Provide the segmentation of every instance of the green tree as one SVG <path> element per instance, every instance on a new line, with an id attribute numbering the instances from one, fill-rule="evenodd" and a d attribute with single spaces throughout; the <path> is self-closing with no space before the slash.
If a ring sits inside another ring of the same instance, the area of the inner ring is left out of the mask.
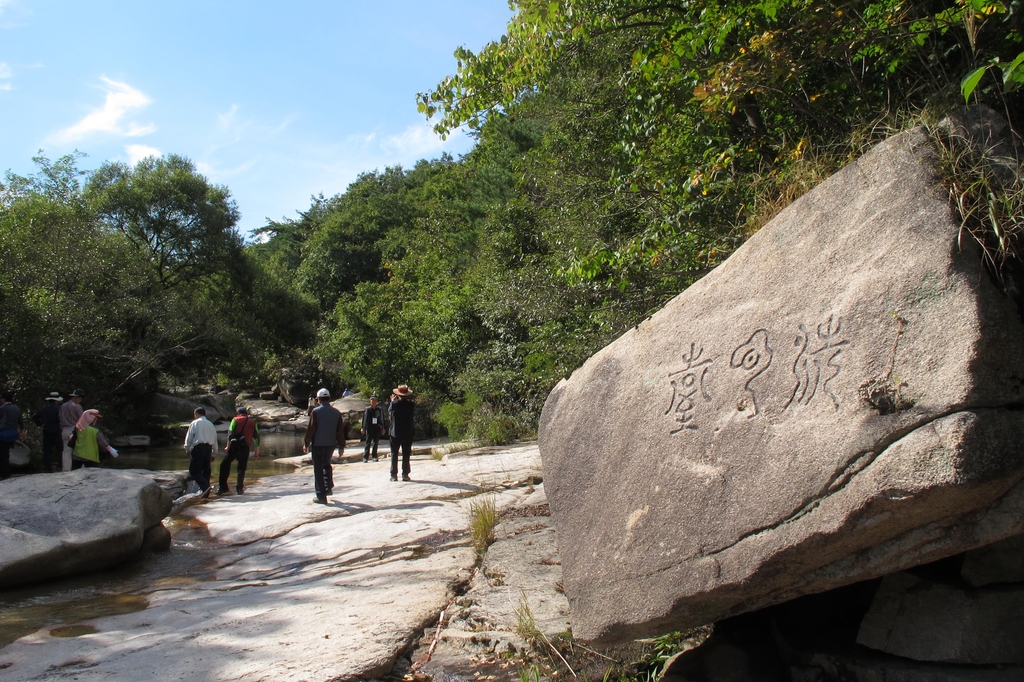
<path id="1" fill-rule="evenodd" d="M 187 158 L 171 154 L 164 157 L 146 157 L 132 168 L 122 163 L 106 163 L 93 173 L 85 189 L 97 214 L 104 222 L 122 233 L 142 252 L 147 253 L 161 287 L 170 288 L 203 280 L 224 270 L 241 249 L 242 241 L 235 228 L 239 214 L 227 188 L 211 184 Z"/>

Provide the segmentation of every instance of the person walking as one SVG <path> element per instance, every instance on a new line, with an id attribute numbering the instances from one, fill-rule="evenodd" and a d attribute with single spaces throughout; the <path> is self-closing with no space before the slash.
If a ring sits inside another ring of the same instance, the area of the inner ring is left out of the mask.
<path id="1" fill-rule="evenodd" d="M 415 404 L 412 399 L 413 392 L 407 385 L 403 384 L 394 389 L 389 405 L 390 427 L 389 431 L 391 455 L 391 481 L 397 481 L 398 465 L 398 455 L 400 448 L 402 452 L 402 481 L 410 481 L 410 459 L 414 428 L 414 416 Z"/>
<path id="2" fill-rule="evenodd" d="M 102 416 L 95 408 L 84 411 L 75 426 L 75 433 L 72 439 L 72 469 L 98 466 L 100 462 L 100 453 L 103 449 L 115 459 L 119 456 L 118 451 L 110 445 L 105 436 L 94 424 Z"/>
<path id="3" fill-rule="evenodd" d="M 256 447 L 253 451 L 254 459 L 259 457 L 259 432 L 255 419 L 249 416 L 247 408 L 243 406 L 236 409 L 236 417 L 232 419 L 229 428 L 229 438 L 225 450 L 227 454 L 222 461 L 219 472 L 219 485 L 218 494 L 226 494 L 228 490 L 228 481 L 232 461 L 237 461 L 237 474 L 236 493 L 240 495 L 244 493 L 244 479 L 251 448 Z"/>
<path id="4" fill-rule="evenodd" d="M 316 497 L 314 501 L 320 504 L 328 504 L 327 497 L 333 493 L 333 473 L 331 461 L 334 450 L 340 445 L 343 449 L 345 440 L 345 428 L 344 419 L 340 412 L 330 404 L 330 392 L 325 388 L 321 388 L 316 395 L 319 405 L 311 412 L 310 419 L 304 437 L 303 453 L 312 453 Z"/>
<path id="5" fill-rule="evenodd" d="M 194 421 L 190 424 L 185 438 L 184 447 L 189 456 L 189 472 L 201 491 L 203 498 L 208 498 L 212 489 L 210 482 L 214 457 L 213 451 L 217 444 L 217 435 L 215 426 L 206 417 L 206 411 L 204 407 L 199 407 L 194 410 Z"/>
<path id="6" fill-rule="evenodd" d="M 0 480 L 4 480 L 10 477 L 10 451 L 17 438 L 25 438 L 25 429 L 21 411 L 13 402 L 13 394 L 7 390 L 0 394 Z"/>
<path id="7" fill-rule="evenodd" d="M 76 388 L 67 401 L 61 407 L 59 414 L 59 421 L 63 446 L 62 453 L 62 470 L 66 472 L 72 470 L 72 449 L 69 442 L 75 431 L 75 426 L 85 410 L 80 406 L 86 393 L 80 388 Z"/>
<path id="8" fill-rule="evenodd" d="M 380 437 L 385 433 L 384 426 L 383 410 L 378 404 L 378 398 L 375 394 L 370 396 L 370 403 L 364 410 L 360 432 L 365 436 L 363 463 L 368 462 L 371 455 L 371 444 L 372 446 L 372 455 L 374 462 L 379 461 L 378 450 Z"/>
<path id="9" fill-rule="evenodd" d="M 63 448 L 61 437 L 60 413 L 62 398 L 58 392 L 52 392 L 44 399 L 46 404 L 32 416 L 32 421 L 42 428 L 43 436 L 42 450 L 44 473 L 52 473 L 54 465 L 61 471 L 61 455 Z"/>

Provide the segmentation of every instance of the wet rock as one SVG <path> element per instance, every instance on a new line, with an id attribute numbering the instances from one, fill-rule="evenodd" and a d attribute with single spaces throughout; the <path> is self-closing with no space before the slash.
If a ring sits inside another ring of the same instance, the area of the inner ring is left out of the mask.
<path id="1" fill-rule="evenodd" d="M 111 566 L 135 554 L 141 548 L 145 531 L 158 524 L 171 509 L 171 496 L 149 477 L 132 472 L 94 468 L 84 468 L 76 471 L 42 476 L 26 476 L 0 481 L 0 587 L 7 588 L 26 583 L 97 570 Z"/>
<path id="2" fill-rule="evenodd" d="M 710 274 L 596 355 L 552 391 L 542 413 L 539 440 L 576 637 L 606 644 L 701 624 L 948 556 L 1024 532 L 1024 424 L 1017 408 L 1024 394 L 1024 331 L 1018 311 L 985 271 L 978 246 L 964 239 L 936 175 L 933 148 L 919 128 L 887 140 L 794 203 Z"/>
<path id="3" fill-rule="evenodd" d="M 172 537 L 170 531 L 160 523 L 149 528 L 144 532 L 141 547 L 141 551 L 163 552 L 169 550 L 172 541 Z"/>
<path id="4" fill-rule="evenodd" d="M 859 644 L 892 654 L 921 661 L 983 665 L 996 664 L 1024 664 L 1024 586 L 989 589 L 961 589 L 956 586 L 932 582 L 906 573 L 899 573 L 885 577 L 868 613 L 863 620 L 857 640 Z"/>
<path id="5" fill-rule="evenodd" d="M 976 587 L 997 583 L 1015 583 L 1024 582 L 1024 535 L 1019 535 L 966 553 L 961 571 L 962 578 L 969 584 Z"/>

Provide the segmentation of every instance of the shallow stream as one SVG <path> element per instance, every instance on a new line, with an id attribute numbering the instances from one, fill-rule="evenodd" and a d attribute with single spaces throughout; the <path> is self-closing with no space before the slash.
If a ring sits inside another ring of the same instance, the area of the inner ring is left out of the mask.
<path id="1" fill-rule="evenodd" d="M 96 631 L 91 626 L 79 625 L 82 621 L 144 610 L 148 605 L 148 595 L 160 589 L 185 586 L 209 579 L 213 573 L 211 566 L 218 550 L 203 524 L 192 518 L 175 515 L 164 521 L 173 536 L 171 550 L 161 553 L 145 553 L 110 569 L 11 590 L 0 590 L 0 648 L 41 628 L 47 628 L 52 636 L 74 637 Z M 268 433 L 261 435 L 261 456 L 256 460 L 250 459 L 246 477 L 250 484 L 258 478 L 295 472 L 295 467 L 285 464 L 275 464 L 273 459 L 301 455 L 302 433 Z M 180 470 L 188 468 L 188 459 L 182 447 L 178 445 L 137 450 L 124 449 L 114 463 L 117 468 L 137 468 L 153 470 Z M 212 467 L 216 479 L 222 451 Z"/>

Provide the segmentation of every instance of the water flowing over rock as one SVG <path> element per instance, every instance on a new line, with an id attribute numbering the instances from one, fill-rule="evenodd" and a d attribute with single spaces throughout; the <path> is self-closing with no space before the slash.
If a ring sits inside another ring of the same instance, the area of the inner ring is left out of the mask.
<path id="1" fill-rule="evenodd" d="M 133 472 L 93 468 L 73 472 L 19 477 L 0 482 L 0 588 L 7 588 L 26 583 L 102 569 L 126 559 L 142 547 L 145 531 L 159 525 L 171 508 L 171 496 L 152 478 Z"/>
<path id="2" fill-rule="evenodd" d="M 1024 328 L 1017 308 L 983 267 L 979 248 L 960 228 L 936 176 L 934 148 L 922 129 L 914 129 L 882 143 L 786 209 L 713 272 L 597 354 L 551 392 L 542 415 L 539 436 L 546 486 L 563 562 L 565 592 L 570 602 L 575 637 L 606 643 L 693 626 L 938 559 L 1024 532 L 1024 413 Z"/>

